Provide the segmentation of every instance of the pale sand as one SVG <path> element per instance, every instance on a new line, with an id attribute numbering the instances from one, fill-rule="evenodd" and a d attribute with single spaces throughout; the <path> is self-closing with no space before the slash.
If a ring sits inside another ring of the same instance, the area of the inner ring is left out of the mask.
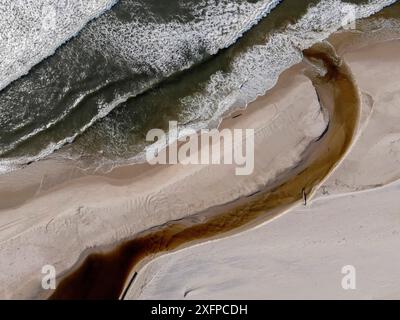
<path id="1" fill-rule="evenodd" d="M 219 299 L 400 299 L 400 255 L 399 250 L 400 232 L 399 199 L 400 185 L 396 184 L 383 189 L 323 199 L 318 199 L 306 208 L 298 208 L 260 228 L 229 238 L 186 249 L 156 259 L 138 274 L 126 299 L 202 299 L 206 300 Z M 353 265 L 356 269 L 356 290 L 343 290 L 341 286 L 342 276 L 342 266 Z"/>
<path id="2" fill-rule="evenodd" d="M 400 93 L 399 89 L 400 61 L 399 57 L 400 49 L 400 41 L 395 41 L 388 44 L 379 43 L 368 47 L 368 50 L 360 49 L 356 51 L 345 53 L 345 57 L 357 79 L 363 95 L 363 114 L 365 128 L 360 132 L 360 136 L 355 146 L 336 173 L 325 184 L 321 191 L 326 194 L 338 193 L 362 190 L 382 186 L 398 180 L 400 176 L 400 132 L 399 128 L 400 118 Z"/>
<path id="3" fill-rule="evenodd" d="M 13 208 L 5 209 L 0 212 L 1 229 L 0 233 L 1 297 L 29 297 L 34 295 L 41 278 L 40 270 L 43 264 L 54 264 L 59 271 L 68 269 L 78 258 L 80 253 L 90 246 L 109 244 L 155 225 L 200 211 L 212 206 L 232 201 L 242 195 L 250 194 L 275 177 L 278 173 L 295 166 L 306 147 L 325 130 L 326 122 L 320 112 L 319 105 L 312 86 L 308 79 L 302 76 L 293 77 L 293 69 L 283 74 L 277 87 L 266 96 L 259 99 L 240 117 L 231 122 L 226 122 L 224 126 L 257 128 L 256 173 L 249 177 L 235 177 L 233 166 L 176 166 L 165 168 L 141 168 L 132 174 L 130 168 L 120 169 L 114 172 L 116 176 L 100 177 L 93 176 L 75 179 L 70 182 L 43 189 L 32 199 L 25 199 L 25 203 Z M 129 169 L 130 179 L 120 179 Z M 304 97 L 303 92 L 314 92 Z M 21 203 L 16 199 L 13 204 Z"/>
<path id="4" fill-rule="evenodd" d="M 349 64 L 364 95 L 363 112 L 358 141 L 336 172 L 326 181 L 318 198 L 307 207 L 299 207 L 280 218 L 251 231 L 229 238 L 193 247 L 158 258 L 146 266 L 139 274 L 126 298 L 145 299 L 276 299 L 280 298 L 295 299 L 347 299 L 400 298 L 400 256 L 398 245 L 400 239 L 399 196 L 400 182 L 392 183 L 400 176 L 400 131 L 397 126 L 400 114 L 399 64 L 400 41 L 396 40 L 353 51 L 349 47 L 344 59 Z M 344 291 L 341 286 L 341 267 L 351 264 L 357 268 L 357 290 Z M 369 191 L 356 192 L 356 190 L 372 189 Z M 383 185 L 387 187 L 373 189 Z"/>

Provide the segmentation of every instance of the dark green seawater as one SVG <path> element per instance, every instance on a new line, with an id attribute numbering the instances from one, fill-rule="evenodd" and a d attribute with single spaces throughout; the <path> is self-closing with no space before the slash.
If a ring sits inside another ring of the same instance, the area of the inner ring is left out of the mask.
<path id="1" fill-rule="evenodd" d="M 0 171 L 8 170 L 14 164 L 21 165 L 55 154 L 65 157 L 84 160 L 86 165 L 96 167 L 101 164 L 107 167 L 128 161 L 141 161 L 142 152 L 150 143 L 145 141 L 146 132 L 154 128 L 168 129 L 168 121 L 177 120 L 181 126 L 197 129 L 217 126 L 222 115 L 235 108 L 242 107 L 273 86 L 282 71 L 301 60 L 302 50 L 323 39 L 342 26 L 349 16 L 359 18 L 368 16 L 396 1 L 304 0 L 240 0 L 212 1 L 180 0 L 120 0 L 116 5 L 83 28 L 78 35 L 57 49 L 55 54 L 33 67 L 28 74 L 13 82 L 0 92 Z"/>

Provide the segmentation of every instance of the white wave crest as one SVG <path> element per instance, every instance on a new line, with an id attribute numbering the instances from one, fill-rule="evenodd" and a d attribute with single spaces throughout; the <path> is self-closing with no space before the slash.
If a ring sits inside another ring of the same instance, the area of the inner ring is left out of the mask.
<path id="1" fill-rule="evenodd" d="M 97 17 L 105 11 L 110 9 L 118 0 L 92 0 L 88 1 L 82 0 L 2 0 L 0 3 L 0 42 L 1 46 L 0 55 L 0 90 L 29 71 L 33 66 L 54 53 L 57 48 L 69 39 L 74 36 L 91 20 Z"/>
<path id="2" fill-rule="evenodd" d="M 276 32 L 269 37 L 264 44 L 254 46 L 234 59 L 229 72 L 217 72 L 212 76 L 203 92 L 186 97 L 181 101 L 188 113 L 184 122 L 190 124 L 186 127 L 197 129 L 217 126 L 222 116 L 233 107 L 243 107 L 274 86 L 279 76 L 284 70 L 301 61 L 303 50 L 324 39 L 337 30 L 344 26 L 344 21 L 349 22 L 348 15 L 350 9 L 355 19 L 367 17 L 379 11 L 386 6 L 393 4 L 397 0 L 373 0 L 366 4 L 356 6 L 339 0 L 321 0 L 317 5 L 310 7 L 305 15 L 298 21 L 283 31 Z M 280 1 L 269 1 L 241 4 L 245 7 L 234 7 L 227 1 L 222 1 L 225 7 L 212 7 L 218 2 L 204 0 L 199 7 L 211 8 L 210 14 L 204 20 L 186 24 L 171 22 L 160 24 L 122 24 L 113 31 L 105 24 L 91 30 L 100 30 L 99 34 L 89 34 L 95 47 L 111 57 L 119 56 L 124 61 L 137 66 L 139 61 L 143 61 L 143 66 L 149 66 L 166 75 L 183 62 L 182 47 L 189 44 L 195 46 L 200 42 L 211 55 L 220 49 L 230 45 L 242 34 L 272 9 Z M 77 135 L 84 131 L 96 121 L 104 116 L 122 101 L 118 101 L 102 108 L 102 112 L 80 130 L 77 134 L 49 147 L 35 159 L 40 158 L 59 148 L 65 143 L 73 141 Z M 235 9 L 248 13 L 232 24 Z M 137 32 L 136 41 L 126 41 L 132 31 Z M 223 23 L 217 27 L 213 26 L 211 33 L 207 28 L 216 23 Z M 192 46 L 189 50 L 194 51 Z"/>
<path id="3" fill-rule="evenodd" d="M 269 13 L 282 0 L 264 0 L 252 3 L 246 1 L 216 0 L 202 0 L 200 1 L 191 1 L 189 11 L 193 18 L 186 22 L 182 22 L 177 19 L 171 19 L 171 21 L 153 21 L 149 18 L 138 17 L 128 22 L 122 20 L 117 16 L 111 13 L 103 17 L 95 24 L 91 26 L 86 34 L 85 39 L 90 47 L 101 51 L 106 57 L 127 63 L 133 72 L 142 73 L 152 72 L 162 77 L 168 76 L 175 72 L 189 68 L 195 62 L 201 60 L 200 51 L 205 50 L 208 54 L 213 55 L 219 51 L 232 45 L 247 31 Z M 132 3 L 127 6 L 126 10 L 135 11 L 136 4 Z M 154 20 L 158 17 L 154 15 Z"/>
<path id="4" fill-rule="evenodd" d="M 183 98 L 182 104 L 187 105 L 186 110 L 190 110 L 186 117 L 185 122 L 196 122 L 195 128 L 207 126 L 218 126 L 222 115 L 229 111 L 234 107 L 242 107 L 253 101 L 260 95 L 264 94 L 275 85 L 280 74 L 286 69 L 302 60 L 302 51 L 329 37 L 329 35 L 357 19 L 364 18 L 374 14 L 389 5 L 393 4 L 397 0 L 372 0 L 368 4 L 354 5 L 338 0 L 322 0 L 317 4 L 309 8 L 305 15 L 297 22 L 291 25 L 283 31 L 274 33 L 267 39 L 265 44 L 254 46 L 246 52 L 236 57 L 233 62 L 229 73 L 218 72 L 212 76 L 204 92 Z"/>

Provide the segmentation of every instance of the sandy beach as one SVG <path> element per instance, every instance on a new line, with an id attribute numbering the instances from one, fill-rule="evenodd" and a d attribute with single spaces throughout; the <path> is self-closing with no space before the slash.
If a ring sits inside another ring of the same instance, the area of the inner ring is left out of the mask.
<path id="1" fill-rule="evenodd" d="M 282 269 L 282 263 L 270 263 L 271 255 L 280 253 L 283 260 L 293 256 L 293 251 L 304 252 L 305 257 L 299 267 L 312 274 L 310 264 L 328 256 L 327 261 L 338 263 L 344 259 L 337 250 L 338 237 L 345 237 L 348 248 L 372 238 L 367 231 L 352 237 L 343 236 L 350 228 L 333 235 L 343 222 L 346 211 L 355 227 L 365 212 L 364 230 L 372 229 L 385 185 L 385 214 L 381 216 L 377 238 L 381 235 L 379 245 L 390 249 L 380 252 L 379 260 L 388 264 L 394 252 L 398 238 L 395 210 L 398 206 L 396 181 L 400 174 L 400 136 L 397 128 L 400 98 L 398 87 L 400 41 L 385 38 L 383 33 L 379 40 L 363 40 L 364 45 L 355 45 L 352 36 L 339 40 L 333 36 L 330 40 L 344 61 L 336 67 L 349 77 L 338 77 L 337 83 L 310 81 L 307 61 L 297 65 L 282 73 L 276 86 L 248 106 L 246 110 L 238 111 L 222 122 L 220 128 L 255 128 L 255 170 L 251 176 L 236 177 L 234 165 L 195 165 L 151 166 L 147 164 L 119 167 L 106 174 L 87 171 L 55 158 L 42 161 L 2 176 L 0 187 L 1 200 L 0 207 L 0 298 L 45 298 L 50 294 L 41 290 L 41 266 L 48 264 L 54 265 L 61 281 L 92 252 L 108 252 L 125 241 L 164 230 L 161 226 L 185 218 L 184 228 L 203 224 L 219 214 L 241 210 L 250 202 L 256 205 L 265 194 L 269 200 L 256 210 L 264 218 L 246 220 L 246 215 L 230 227 L 226 218 L 221 229 L 227 228 L 231 237 L 216 241 L 204 242 L 221 237 L 217 232 L 205 233 L 201 245 L 194 241 L 186 249 L 151 260 L 147 260 L 136 269 L 138 275 L 126 298 L 216 298 L 220 297 L 251 298 L 272 298 L 267 293 L 255 290 L 251 296 L 241 296 L 241 285 L 229 285 L 244 268 L 226 271 L 225 267 L 215 267 L 231 259 L 232 264 L 243 262 L 253 266 L 250 279 L 240 279 L 248 287 L 253 286 L 268 265 L 268 272 L 261 278 L 274 289 L 275 297 L 294 297 L 284 294 L 292 290 L 270 280 L 278 273 L 293 268 Z M 398 293 L 384 281 L 399 278 L 390 276 L 377 279 L 380 297 L 393 297 Z M 214 281 L 192 276 L 194 267 L 204 270 L 209 267 Z M 331 288 L 328 280 L 325 286 L 304 293 L 304 297 L 317 297 Z M 374 269 L 378 260 L 371 255 L 357 261 Z M 323 236 L 330 238 L 332 245 L 313 250 L 314 240 L 327 241 Z M 308 196 L 316 195 L 308 208 L 302 207 L 304 191 Z M 335 266 L 326 263 L 326 269 L 310 280 L 316 282 Z M 249 224 L 247 232 L 233 237 L 241 225 Z M 341 297 L 342 292 L 332 290 L 325 297 Z M 246 249 L 236 249 L 235 241 L 244 241 Z M 302 285 L 293 272 L 291 285 Z M 310 58 L 319 57 L 319 50 L 307 52 Z M 372 197 L 370 208 L 363 206 L 366 197 Z M 184 284 L 175 281 L 181 274 L 186 276 Z M 178 264 L 183 267 L 176 274 L 170 270 Z M 293 209 L 281 218 L 270 220 L 289 209 Z M 213 290 L 215 283 L 224 285 L 223 290 Z M 371 291 L 365 290 L 358 297 L 369 297 Z M 266 208 L 275 208 L 279 203 L 279 210 L 266 213 Z M 321 210 L 325 213 L 320 219 L 314 218 Z M 180 242 L 172 251 L 184 247 Z M 256 245 L 269 244 L 262 250 Z M 151 257 L 159 256 L 159 252 L 152 252 Z M 273 201 L 274 190 L 280 190 Z M 281 280 L 287 275 L 280 273 Z M 336 100 L 341 91 L 341 100 Z M 286 184 L 291 187 L 281 190 Z M 298 242 L 298 249 L 292 242 Z M 299 216 L 309 217 L 299 220 Z"/>
<path id="2" fill-rule="evenodd" d="M 63 260 L 68 257 L 64 267 L 55 266 L 59 269 L 68 270 L 78 259 L 80 254 L 90 247 L 109 244 L 155 226 L 217 206 L 234 200 L 241 196 L 253 193 L 266 181 L 273 178 L 276 173 L 258 168 L 254 175 L 262 174 L 259 180 L 249 177 L 238 179 L 234 174 L 234 166 L 224 166 L 223 170 L 218 166 L 179 166 L 162 168 L 149 168 L 147 175 L 140 175 L 136 178 L 129 178 L 128 183 L 123 179 L 91 176 L 75 179 L 35 198 L 27 203 L 9 210 L 14 222 L 19 215 L 22 222 L 29 211 L 29 220 L 26 224 L 20 223 L 15 224 L 4 221 L 3 238 L 23 238 L 29 235 L 42 237 L 41 241 L 48 241 L 50 234 L 61 244 L 68 239 L 70 253 L 60 252 L 59 247 L 55 246 L 49 255 L 56 254 Z M 261 146 L 263 159 L 280 164 L 280 160 L 287 161 L 276 171 L 286 169 L 296 164 L 308 144 L 325 130 L 326 124 L 321 113 L 319 122 L 314 123 L 314 131 L 305 125 L 294 127 L 292 122 L 300 115 L 309 126 L 310 116 L 303 114 L 302 106 L 309 106 L 309 113 L 314 117 L 319 114 L 319 105 L 315 93 L 311 98 L 306 97 L 303 105 L 297 105 L 294 115 L 283 114 L 283 119 L 275 109 L 254 108 L 255 112 L 262 112 L 263 118 L 256 114 L 251 118 L 250 108 L 248 117 L 240 117 L 230 122 L 239 127 L 241 121 L 260 123 L 261 118 L 265 130 L 259 130 L 256 139 L 269 139 L 274 133 L 276 142 L 283 131 L 291 129 L 294 136 L 287 140 L 286 148 L 278 142 L 267 150 Z M 290 84 L 300 92 L 306 88 L 313 89 L 311 83 L 303 76 Z M 291 110 L 296 97 L 278 95 L 273 98 L 289 99 L 289 103 L 276 105 Z M 37 286 L 37 275 L 33 274 L 32 286 Z M 232 181 L 231 188 L 225 188 L 228 177 Z M 256 163 L 263 163 L 264 168 L 268 166 L 268 162 L 256 159 Z M 195 194 L 191 186 L 194 180 L 198 187 Z M 279 124 L 273 127 L 279 132 L 269 129 L 276 120 Z M 309 138 L 298 146 L 299 138 Z M 37 227 L 31 228 L 33 219 L 37 220 Z M 113 198 L 108 200 L 104 195 L 113 193 Z M 43 257 L 37 264 L 42 264 L 49 258 Z M 85 203 L 72 208 L 71 203 Z M 282 154 L 278 161 L 274 152 Z M 105 224 L 109 227 L 99 233 Z M 154 190 L 154 183 L 157 182 L 158 190 Z M 26 255 L 31 256 L 30 251 L 27 247 Z M 117 169 L 119 175 L 120 170 L 129 170 L 126 168 Z M 25 271 L 32 272 L 31 266 Z M 63 209 L 61 199 L 65 199 Z M 287 158 L 287 152 L 293 155 Z M 46 209 L 42 204 L 44 200 L 46 204 Z M 7 213 L 1 216 L 6 219 Z M 281 126 L 287 122 L 286 128 Z M 66 223 L 66 215 L 70 222 Z M 71 243 L 71 238 L 77 240 Z M 6 241 L 1 243 L 6 247 Z M 75 257 L 70 256 L 75 251 Z M 9 273 L 15 273 L 11 268 Z M 27 210 L 26 205 L 32 209 Z M 135 211 L 134 217 L 130 216 Z M 307 135 L 311 130 L 311 136 Z M 296 88 L 298 82 L 300 87 Z M 212 185 L 212 190 L 208 187 Z M 23 255 L 18 256 L 23 259 Z"/>

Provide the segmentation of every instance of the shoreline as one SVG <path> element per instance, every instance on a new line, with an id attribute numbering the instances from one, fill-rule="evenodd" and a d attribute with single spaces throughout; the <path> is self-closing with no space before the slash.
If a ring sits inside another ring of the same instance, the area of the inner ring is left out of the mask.
<path id="1" fill-rule="evenodd" d="M 83 186 L 93 184 L 93 188 L 83 192 L 90 195 L 94 192 L 99 192 L 105 195 L 109 192 L 109 186 L 125 186 L 130 184 L 129 180 L 134 179 L 135 175 L 138 177 L 135 181 L 136 185 L 133 190 L 144 192 L 144 190 L 149 190 L 155 181 L 162 181 L 168 185 L 173 185 L 173 183 L 179 183 L 181 179 L 183 181 L 187 178 L 188 181 L 192 180 L 195 181 L 199 179 L 194 176 L 201 168 L 150 168 L 150 171 L 143 171 L 143 168 L 137 168 L 137 172 L 132 172 L 132 167 L 128 167 L 116 169 L 109 177 L 99 176 L 79 178 L 65 184 L 56 184 L 55 188 L 49 187 L 49 193 L 43 192 L 40 196 L 44 198 L 35 197 L 34 201 L 30 201 L 18 206 L 14 209 L 21 207 L 21 210 L 30 210 L 34 212 L 38 209 L 31 205 L 31 202 L 35 202 L 39 203 L 45 199 L 52 197 L 55 203 L 60 202 L 60 206 L 49 204 L 49 210 L 59 209 L 62 213 L 62 208 L 65 201 L 59 201 L 64 198 L 66 202 L 65 206 L 68 207 L 72 205 L 67 202 L 72 200 L 73 198 L 65 192 L 69 188 L 72 192 L 76 193 L 77 190 L 81 190 Z M 226 126 L 233 127 L 239 124 L 245 126 L 251 123 L 257 122 L 262 124 L 262 121 L 258 119 L 259 115 L 256 109 L 259 107 L 261 114 L 272 117 L 273 119 L 273 114 L 269 114 L 265 109 L 264 98 L 268 102 L 270 98 L 266 97 L 270 95 L 270 91 L 266 96 L 260 98 L 249 108 L 243 112 L 243 116 L 235 119 L 228 119 L 224 122 Z M 254 184 L 245 191 L 241 190 L 235 194 L 230 195 L 230 200 L 234 200 L 237 198 L 237 194 L 244 196 L 246 194 L 250 194 L 257 190 L 257 184 Z M 40 217 L 36 225 L 43 225 L 47 227 L 47 222 L 50 231 L 52 227 L 54 227 L 51 221 L 55 216 L 49 216 L 47 221 L 47 217 Z M 292 75 L 291 72 L 285 72 L 286 80 L 285 78 L 283 82 L 284 86 L 283 90 L 278 91 L 277 97 L 281 92 L 285 92 L 284 89 L 288 86 L 289 80 Z M 128 190 L 124 190 L 117 195 L 115 202 L 121 201 L 121 197 L 129 197 Z M 322 133 L 324 123 L 320 119 L 320 125 L 313 134 L 313 138 L 311 140 L 318 136 L 318 131 Z M 84 207 L 83 210 L 78 209 L 77 215 L 85 219 L 85 215 L 90 214 L 90 211 L 86 211 Z M 18 239 L 20 235 L 24 236 L 25 231 L 21 229 L 21 231 L 16 233 L 9 233 L 12 235 L 12 239 Z M 138 234 L 144 231 L 140 231 L 140 225 L 136 230 L 132 231 L 128 229 L 126 233 L 128 237 L 130 234 Z M 150 217 L 147 217 L 146 224 L 155 226 L 157 223 L 156 219 L 149 220 Z M 63 214 L 69 223 L 82 223 L 82 221 L 70 221 L 67 212 Z M 225 199 L 229 199 L 225 196 L 218 199 L 219 202 L 213 203 L 218 205 L 218 203 L 222 204 L 226 203 Z M 22 294 L 24 298 L 36 285 L 36 277 L 33 286 Z M 80 208 L 82 200 L 74 201 L 76 207 Z M 231 179 L 229 174 L 225 173 L 220 176 L 226 179 Z M 7 238 L 7 233 L 2 233 L 2 244 Z M 287 169 L 290 169 L 296 161 L 296 159 L 290 163 L 293 163 L 287 165 Z M 168 221 L 168 219 L 173 220 L 174 217 L 166 215 L 164 220 Z M 0 216 L 0 221 L 3 222 L 3 219 L 10 219 L 11 216 L 7 218 L 7 217 Z M 273 177 L 266 176 L 268 177 L 264 181 L 269 181 L 273 180 Z M 124 179 L 126 173 L 132 174 L 132 176 Z M 56 225 L 55 228 L 62 228 L 63 224 L 59 225 Z M 197 207 L 194 207 L 189 209 L 196 212 Z M 33 224 L 39 233 L 41 229 Z M 118 208 L 114 208 L 109 213 L 115 212 Z M 14 216 L 13 220 L 18 220 L 18 216 Z M 185 209 L 181 214 L 185 212 L 190 212 Z M 29 234 L 24 238 L 29 239 Z M 62 221 L 63 217 L 57 217 Z M 296 152 L 302 153 L 298 149 Z M 100 243 L 105 241 L 100 239 Z M 91 246 L 89 242 L 86 246 Z M 107 240 L 106 243 L 112 243 Z M 140 205 L 144 205 L 147 203 L 143 203 Z M 2 230 L 4 226 L 2 222 Z M 171 182 L 171 177 L 174 181 Z M 107 202 L 104 203 L 107 207 Z M 45 255 L 45 260 L 48 259 Z M 75 168 L 70 170 L 76 170 Z M 43 190 L 46 190 L 45 186 Z M 98 199 L 102 197 L 100 195 Z M 133 208 L 137 208 L 134 205 Z M 15 213 L 14 211 L 9 213 Z M 2 247 L 3 250 L 6 247 Z M 57 195 L 54 199 L 53 197 Z M 84 198 L 83 194 L 82 198 Z"/>
<path id="2" fill-rule="evenodd" d="M 178 250 L 197 243 L 221 238 L 248 229 L 279 215 L 300 202 L 302 198 L 301 190 L 311 198 L 320 185 L 333 171 L 347 152 L 354 141 L 354 136 L 357 131 L 359 116 L 360 103 L 358 90 L 352 79 L 351 74 L 343 61 L 335 65 L 335 58 L 330 48 L 324 47 L 307 50 L 306 55 L 310 58 L 322 59 L 329 71 L 321 80 L 315 79 L 314 84 L 324 107 L 329 107 L 330 119 L 328 130 L 319 137 L 314 147 L 307 148 L 304 163 L 298 165 L 294 170 L 280 178 L 259 195 L 251 196 L 246 199 L 241 199 L 230 204 L 174 222 L 170 222 L 165 226 L 139 234 L 136 238 L 123 242 L 111 252 L 94 253 L 88 256 L 76 270 L 62 278 L 55 292 L 51 295 L 50 299 L 117 299 L 124 290 L 125 282 L 129 280 L 128 276 L 132 272 L 138 272 L 137 265 L 163 253 Z M 106 273 L 109 279 L 100 281 Z M 89 273 L 93 282 L 86 281 Z M 344 106 L 344 100 L 348 103 Z"/>
<path id="3" fill-rule="evenodd" d="M 146 163 L 142 164 L 128 163 L 119 163 L 116 168 L 112 168 L 108 171 L 101 169 L 102 173 L 95 168 L 86 168 L 84 164 L 71 159 L 66 159 L 60 154 L 56 152 L 47 158 L 23 167 L 15 172 L 10 172 L 1 175 L 2 179 L 0 182 L 0 195 L 4 195 L 5 201 L 0 202 L 0 210 L 17 207 L 46 192 L 51 190 L 56 186 L 61 185 L 65 186 L 69 183 L 77 179 L 88 177 L 88 184 L 92 177 L 103 177 L 107 183 L 115 184 L 123 182 L 114 179 L 129 179 L 136 178 L 141 169 L 147 171 Z M 364 18 L 360 21 L 373 19 L 377 17 L 388 19 L 393 17 L 393 10 L 395 16 L 399 6 L 398 4 L 393 4 L 384 8 L 370 17 Z M 227 120 L 229 117 L 222 117 L 223 122 Z M 380 30 L 373 30 L 379 34 Z M 10 185 L 13 191 L 9 192 Z M 20 178 L 24 183 L 19 183 Z M 109 163 L 105 167 L 110 168 Z M 46 175 L 46 179 L 42 178 Z M 361 39 L 362 42 L 366 39 Z M 35 192 L 39 189 L 40 192 Z"/>
<path id="4" fill-rule="evenodd" d="M 11 252 L 11 248 L 28 237 L 35 243 L 48 242 L 49 238 L 54 238 L 54 251 L 46 249 L 46 254 L 41 256 L 43 262 L 50 261 L 61 253 L 64 260 L 60 260 L 66 268 L 56 265 L 57 270 L 68 269 L 76 262 L 75 255 L 92 246 L 91 242 L 97 245 L 103 243 L 115 243 L 118 239 L 102 238 L 95 227 L 100 222 L 99 228 L 103 229 L 100 217 L 109 223 L 111 227 L 118 222 L 121 226 L 122 234 L 116 228 L 117 238 L 124 238 L 148 228 L 170 220 L 178 219 L 191 213 L 206 210 L 210 204 L 220 205 L 230 202 L 243 195 L 252 193 L 259 184 L 253 179 L 264 171 L 262 166 L 255 176 L 239 179 L 236 183 L 242 187 L 234 192 L 226 188 L 226 182 L 221 181 L 219 192 L 216 184 L 213 190 L 203 189 L 203 194 L 197 194 L 195 198 L 187 192 L 187 187 L 196 181 L 199 186 L 210 184 L 210 179 L 201 178 L 203 170 L 217 170 L 219 176 L 232 181 L 232 167 L 174 166 L 175 167 L 156 168 L 155 176 L 147 175 L 145 179 L 132 181 L 127 184 L 118 180 L 114 184 L 104 183 L 104 177 L 87 177 L 81 180 L 74 180 L 68 187 L 62 186 L 13 210 L 3 211 L 0 219 L 2 230 L 0 246 L 4 256 Z M 284 102 L 277 107 L 284 113 L 280 119 L 275 117 L 279 110 L 262 108 L 264 103 L 284 98 L 289 104 L 295 97 L 283 97 L 279 89 L 274 97 L 264 100 L 257 112 L 249 109 L 247 116 L 235 119 L 235 125 L 257 124 L 261 128 L 268 128 L 265 132 L 261 130 L 258 139 L 265 140 L 273 134 L 279 137 L 280 133 L 276 131 L 278 127 L 277 123 L 286 123 L 290 118 L 284 110 L 289 108 Z M 32 294 L 36 288 L 40 275 L 34 273 L 35 268 L 24 265 L 26 269 L 18 272 L 27 273 L 28 287 L 17 290 L 22 297 Z M 302 78 L 293 79 L 289 73 L 283 89 L 290 87 L 295 88 L 299 82 L 298 92 L 311 86 Z M 304 125 L 300 122 L 299 127 L 292 128 L 294 136 L 287 142 L 283 152 L 285 153 L 298 144 L 298 135 L 304 132 L 297 132 Z M 311 131 L 307 128 L 308 141 L 315 139 L 324 130 L 325 125 L 321 118 Z M 175 217 L 166 211 L 161 212 L 159 204 L 165 208 L 165 200 L 174 194 L 170 199 L 176 203 L 170 206 L 176 208 Z M 6 271 L 3 279 L 0 278 L 4 288 L 8 287 L 5 282 L 14 279 L 6 276 L 15 274 L 15 270 L 2 267 Z M 320 107 L 312 96 L 303 102 L 312 101 L 308 113 Z M 307 141 L 292 151 L 293 156 L 301 151 L 308 145 Z M 303 115 L 302 104 L 294 109 L 308 123 L 307 115 Z M 155 182 L 163 193 L 146 194 L 146 190 L 154 190 Z M 69 246 L 65 247 L 70 253 L 59 251 L 58 246 L 68 240 Z M 25 218 L 26 213 L 30 213 L 28 230 L 19 217 Z M 294 165 L 296 157 L 286 160 L 287 169 Z M 260 154 L 263 159 L 275 160 L 264 151 Z M 137 208 L 147 209 L 149 215 L 138 212 Z M 29 245 L 25 247 L 27 256 L 31 256 Z M 21 252 L 17 259 L 24 259 L 24 252 Z M 111 191 L 114 199 L 107 200 Z M 187 199 L 180 205 L 182 195 Z M 106 235 L 114 237 L 113 230 Z M 267 181 L 274 178 L 268 175 L 265 179 Z M 18 223 L 5 223 L 11 219 Z M 285 145 L 279 144 L 275 148 L 279 149 Z M 47 206 L 43 208 L 42 203 L 46 200 Z M 293 115 L 294 119 L 298 120 L 298 115 Z M 113 211 L 113 221 L 109 216 Z M 127 227 L 133 223 L 135 228 Z M 70 238 L 76 243 L 71 245 Z M 207 198 L 209 203 L 201 201 Z M 38 220 L 33 222 L 36 214 Z M 154 211 L 159 213 L 156 217 Z M 187 207 L 189 203 L 193 207 Z M 261 181 L 265 180 L 260 176 Z"/>

